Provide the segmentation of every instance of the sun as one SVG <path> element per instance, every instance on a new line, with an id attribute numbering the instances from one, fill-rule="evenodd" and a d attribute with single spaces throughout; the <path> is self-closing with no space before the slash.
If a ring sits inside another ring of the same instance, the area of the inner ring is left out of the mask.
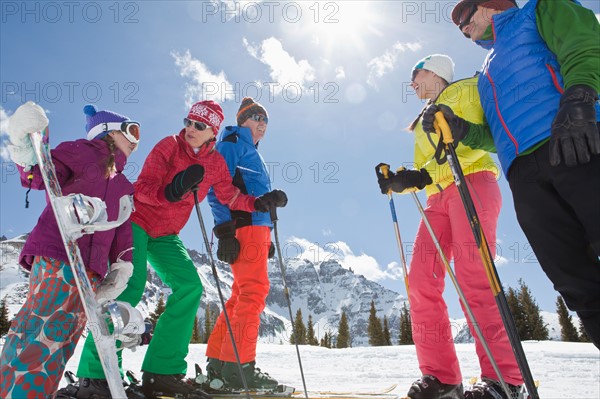
<path id="1" fill-rule="evenodd" d="M 307 17 L 302 27 L 305 33 L 309 33 L 314 44 L 322 46 L 327 54 L 337 50 L 346 51 L 349 47 L 359 51 L 366 47 L 366 37 L 373 32 L 373 26 L 376 18 L 373 8 L 376 2 L 370 1 L 357 1 L 348 0 L 344 1 L 318 1 L 306 6 Z"/>

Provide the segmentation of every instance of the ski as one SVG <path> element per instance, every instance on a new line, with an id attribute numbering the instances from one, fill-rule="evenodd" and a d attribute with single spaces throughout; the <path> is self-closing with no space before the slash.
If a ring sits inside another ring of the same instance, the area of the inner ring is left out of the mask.
<path id="1" fill-rule="evenodd" d="M 393 384 L 389 386 L 380 390 L 363 392 L 357 391 L 308 391 L 309 396 L 319 395 L 320 396 L 337 396 L 335 397 L 343 396 L 362 397 L 379 396 L 383 396 L 391 392 L 397 388 L 397 384 Z M 298 392 L 295 394 L 303 395 L 303 392 Z"/>
<path id="2" fill-rule="evenodd" d="M 115 340 L 109 329 L 106 317 L 113 317 L 119 321 L 119 312 L 118 307 L 113 301 L 101 306 L 97 302 L 84 265 L 76 239 L 86 231 L 76 231 L 65 221 L 65 205 L 61 189 L 48 146 L 44 144 L 42 134 L 47 137 L 49 133 L 47 128 L 42 132 L 31 133 L 30 138 L 34 148 L 45 186 L 47 195 L 52 207 L 82 302 L 87 319 L 89 329 L 93 335 L 94 339 L 111 393 L 114 398 L 127 398 L 119 372 Z"/>
<path id="3" fill-rule="evenodd" d="M 292 397 L 293 390 L 295 389 L 290 387 L 284 386 L 279 386 L 278 389 L 283 389 L 283 391 L 279 392 L 275 390 L 271 391 L 250 391 L 249 393 L 251 398 L 256 399 L 283 398 L 287 398 Z M 228 391 L 206 392 L 210 397 L 215 398 L 245 398 L 247 393 L 243 390 L 240 391 Z M 156 398 L 159 399 L 179 399 L 173 396 L 169 396 L 157 395 Z"/>

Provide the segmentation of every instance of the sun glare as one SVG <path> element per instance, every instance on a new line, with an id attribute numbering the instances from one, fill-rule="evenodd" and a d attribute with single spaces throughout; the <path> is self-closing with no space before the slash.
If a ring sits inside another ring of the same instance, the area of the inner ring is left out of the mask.
<path id="1" fill-rule="evenodd" d="M 373 33 L 372 25 L 374 17 L 372 11 L 373 3 L 368 1 L 322 1 L 313 3 L 307 8 L 312 18 L 303 28 L 313 35 L 313 42 L 324 47 L 327 52 L 333 51 L 337 48 L 352 47 L 358 50 L 364 48 L 365 44 L 365 36 L 369 33 Z"/>

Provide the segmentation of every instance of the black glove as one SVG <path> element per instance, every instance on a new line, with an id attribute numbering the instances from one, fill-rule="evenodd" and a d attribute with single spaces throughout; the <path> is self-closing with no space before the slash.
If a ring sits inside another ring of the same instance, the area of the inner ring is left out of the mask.
<path id="1" fill-rule="evenodd" d="M 234 221 L 230 221 L 218 225 L 213 228 L 213 232 L 218 239 L 217 258 L 222 261 L 231 264 L 235 262 L 239 255 L 241 246 L 235 235 L 236 227 Z"/>
<path id="2" fill-rule="evenodd" d="M 181 200 L 185 194 L 195 187 L 203 180 L 204 172 L 204 166 L 197 164 L 195 164 L 190 166 L 186 169 L 176 174 L 170 183 L 165 188 L 164 195 L 169 202 L 176 202 Z"/>
<path id="3" fill-rule="evenodd" d="M 273 190 L 255 199 L 254 205 L 256 212 L 269 212 L 271 208 L 281 207 L 285 207 L 288 201 L 287 196 L 284 191 L 278 190 Z"/>
<path id="4" fill-rule="evenodd" d="M 550 164 L 557 167 L 563 159 L 567 167 L 590 162 L 591 155 L 600 154 L 600 135 L 596 119 L 595 103 L 598 99 L 598 93 L 593 89 L 585 85 L 576 85 L 566 90 L 561 97 L 559 109 L 552 123 L 550 145 Z"/>
<path id="5" fill-rule="evenodd" d="M 469 122 L 455 115 L 451 108 L 443 104 L 435 105 L 437 104 L 431 104 L 424 113 L 422 117 L 422 125 L 425 132 L 431 133 L 435 133 L 434 123 L 435 119 L 435 115 L 439 110 L 443 113 L 445 118 L 449 125 L 455 142 L 455 146 L 459 142 L 469 133 Z"/>
<path id="6" fill-rule="evenodd" d="M 395 175 L 392 171 L 388 172 L 388 178 L 385 178 L 382 174 L 378 174 L 378 182 L 382 193 L 387 194 L 390 189 L 395 192 L 400 193 L 408 189 L 413 188 L 422 189 L 433 182 L 428 172 L 424 169 L 420 169 L 419 171 L 415 170 L 404 170 L 398 171 Z"/>
<path id="7" fill-rule="evenodd" d="M 151 341 L 154 329 L 154 325 L 150 320 L 146 319 L 144 321 L 145 327 L 145 331 L 141 335 L 141 343 L 138 345 L 142 346 L 145 345 L 149 345 L 150 341 Z"/>
<path id="8" fill-rule="evenodd" d="M 275 255 L 275 246 L 273 242 L 271 240 L 268 254 L 268 258 L 270 259 L 274 257 Z"/>

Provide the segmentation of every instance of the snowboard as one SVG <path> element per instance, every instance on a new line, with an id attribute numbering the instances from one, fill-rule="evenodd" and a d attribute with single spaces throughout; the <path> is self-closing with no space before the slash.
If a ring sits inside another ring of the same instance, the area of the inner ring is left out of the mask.
<path id="1" fill-rule="evenodd" d="M 48 146 L 43 142 L 43 134 L 47 139 L 48 133 L 48 127 L 42 132 L 31 133 L 30 138 L 34 148 L 49 200 L 51 204 L 77 286 L 86 315 L 88 328 L 93 335 L 105 375 L 113 398 L 123 399 L 127 397 L 125 392 L 119 372 L 116 343 L 114 338 L 109 329 L 107 318 L 112 317 L 118 322 L 120 318 L 118 307 L 114 301 L 101 306 L 96 301 L 94 292 L 87 276 L 85 266 L 76 240 L 78 235 L 65 219 L 65 203 Z"/>

